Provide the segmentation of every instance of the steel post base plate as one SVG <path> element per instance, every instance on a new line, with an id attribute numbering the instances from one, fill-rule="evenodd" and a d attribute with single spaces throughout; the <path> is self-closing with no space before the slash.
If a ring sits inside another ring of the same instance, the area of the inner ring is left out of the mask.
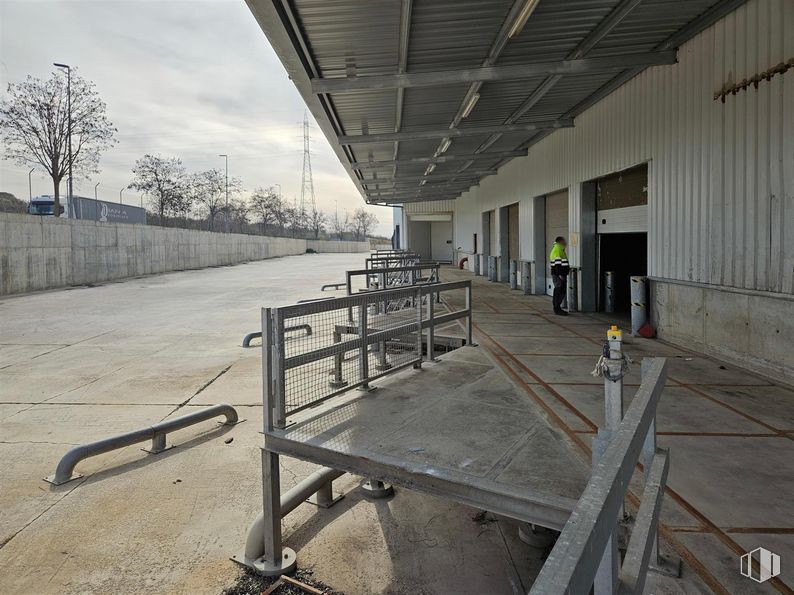
<path id="1" fill-rule="evenodd" d="M 63 481 L 57 482 L 55 480 L 55 475 L 47 476 L 49 477 L 44 478 L 44 481 L 52 485 L 59 486 L 84 477 L 84 475 L 79 473 L 75 473 L 69 478 Z"/>
<path id="2" fill-rule="evenodd" d="M 518 535 L 520 540 L 524 543 L 532 547 L 540 549 L 545 549 L 553 544 L 555 535 L 553 531 L 542 527 L 538 527 L 528 524 L 521 524 L 518 529 Z"/>
<path id="3" fill-rule="evenodd" d="M 265 563 L 263 559 L 259 558 L 255 560 L 246 559 L 242 552 L 231 557 L 234 562 L 251 569 L 264 576 L 279 576 L 283 574 L 291 574 L 296 569 L 297 563 L 296 553 L 291 548 L 282 547 L 282 558 L 278 563 L 274 564 Z"/>
<path id="4" fill-rule="evenodd" d="M 681 574 L 681 569 L 682 563 L 680 558 L 676 556 L 667 556 L 660 554 L 657 561 L 651 560 L 648 569 L 653 572 L 675 578 L 680 578 Z"/>
<path id="5" fill-rule="evenodd" d="M 175 447 L 177 445 L 171 444 L 167 445 L 164 449 L 155 450 L 150 448 L 141 448 L 140 450 L 149 454 L 154 455 L 162 453 L 171 449 Z"/>
<path id="6" fill-rule="evenodd" d="M 362 483 L 360 487 L 364 491 L 365 495 L 372 499 L 379 499 L 388 497 L 394 494 L 393 486 L 390 484 L 374 480 L 367 480 Z"/>
<path id="7" fill-rule="evenodd" d="M 316 493 L 314 494 L 304 502 L 317 506 L 320 508 L 330 508 L 344 498 L 344 494 L 340 494 L 334 497 L 329 501 L 318 501 Z"/>
<path id="8" fill-rule="evenodd" d="M 339 381 L 335 380 L 331 380 L 328 385 L 332 388 L 341 388 L 346 386 L 349 384 L 348 381 L 340 380 Z"/>

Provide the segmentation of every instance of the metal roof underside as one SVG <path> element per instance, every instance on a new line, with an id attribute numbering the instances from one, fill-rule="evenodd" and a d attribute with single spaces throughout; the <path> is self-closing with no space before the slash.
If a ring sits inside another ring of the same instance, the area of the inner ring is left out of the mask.
<path id="1" fill-rule="evenodd" d="M 246 0 L 251 9 L 332 146 L 367 203 L 390 204 L 455 198 L 554 130 L 574 125 L 577 115 L 649 66 L 675 63 L 674 49 L 746 1 L 742 0 Z"/>

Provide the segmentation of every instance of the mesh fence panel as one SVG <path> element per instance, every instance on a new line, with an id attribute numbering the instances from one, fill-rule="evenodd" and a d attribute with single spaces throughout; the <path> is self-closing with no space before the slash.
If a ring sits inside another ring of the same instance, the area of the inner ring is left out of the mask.
<path id="1" fill-rule="evenodd" d="M 400 291 L 382 291 L 275 310 L 276 324 L 275 329 L 277 361 L 277 381 L 281 388 L 285 414 L 306 408 L 353 387 L 358 386 L 392 369 L 421 360 L 421 350 L 416 339 L 420 321 L 421 298 L 409 289 Z M 361 361 L 366 352 L 366 362 Z M 368 337 L 365 346 L 364 335 Z"/>

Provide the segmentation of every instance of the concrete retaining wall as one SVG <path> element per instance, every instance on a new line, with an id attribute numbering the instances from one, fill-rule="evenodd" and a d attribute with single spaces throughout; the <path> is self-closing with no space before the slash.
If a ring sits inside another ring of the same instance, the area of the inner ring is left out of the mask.
<path id="1" fill-rule="evenodd" d="M 0 213 L 0 295 L 87 284 L 157 273 L 232 264 L 281 256 L 300 254 L 311 248 L 318 252 L 365 252 L 369 250 L 369 242 L 325 241 L 214 233 L 202 231 L 39 217 L 22 214 Z"/>
<path id="2" fill-rule="evenodd" d="M 794 296 L 764 292 L 741 290 L 668 280 L 652 280 L 651 285 L 651 317 L 660 338 L 706 354 L 711 355 L 766 374 L 777 380 L 794 385 L 794 321 Z"/>

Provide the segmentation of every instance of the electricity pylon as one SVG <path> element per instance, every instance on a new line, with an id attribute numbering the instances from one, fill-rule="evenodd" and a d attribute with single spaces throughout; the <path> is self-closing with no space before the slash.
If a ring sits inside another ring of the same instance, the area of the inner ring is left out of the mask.
<path id="1" fill-rule="evenodd" d="M 313 214 L 316 208 L 312 171 L 310 151 L 310 134 L 308 117 L 306 112 L 304 112 L 303 129 L 303 165 L 300 200 L 300 209 L 301 215 L 304 220 L 307 212 L 307 200 L 311 201 L 309 214 Z"/>

